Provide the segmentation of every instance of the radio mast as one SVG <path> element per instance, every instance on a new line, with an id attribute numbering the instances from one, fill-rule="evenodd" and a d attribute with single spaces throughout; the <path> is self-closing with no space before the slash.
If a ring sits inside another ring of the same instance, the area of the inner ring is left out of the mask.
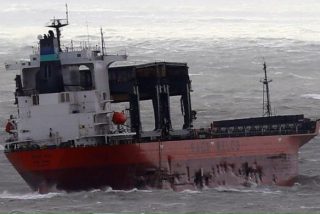
<path id="1" fill-rule="evenodd" d="M 268 80 L 267 73 L 267 67 L 265 62 L 263 63 L 264 79 L 260 80 L 260 81 L 263 85 L 263 116 L 268 116 L 268 117 L 272 116 L 272 114 L 270 98 L 269 83 L 273 81 L 272 80 Z"/>

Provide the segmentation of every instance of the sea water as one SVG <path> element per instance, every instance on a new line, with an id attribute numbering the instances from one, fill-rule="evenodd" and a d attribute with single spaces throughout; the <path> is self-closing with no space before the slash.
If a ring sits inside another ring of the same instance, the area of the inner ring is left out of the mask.
<path id="1" fill-rule="evenodd" d="M 99 44 L 99 26 L 103 27 L 108 53 L 124 52 L 128 54 L 130 63 L 140 63 L 162 61 L 187 62 L 192 83 L 192 107 L 198 112 L 194 127 L 205 127 L 215 120 L 248 117 L 262 116 L 262 85 L 259 80 L 263 77 L 262 63 L 266 61 L 269 78 L 273 80 L 270 84 L 272 110 L 276 115 L 295 114 L 304 114 L 308 117 L 319 118 L 320 114 L 320 53 L 320 30 L 319 3 L 315 1 L 286 1 L 282 3 L 258 1 L 248 4 L 244 1 L 161 1 L 167 4 L 162 4 L 158 1 L 151 1 L 145 4 L 137 0 L 127 3 L 123 1 L 110 1 L 110 5 L 100 1 L 85 1 L 69 2 L 71 25 L 63 30 L 63 43 L 67 45 L 72 41 L 82 46 Z M 74 211 L 95 213 L 134 212 L 140 213 L 155 212 L 320 212 L 320 156 L 320 137 L 315 137 L 299 151 L 299 175 L 293 187 L 264 186 L 254 185 L 250 187 L 222 186 L 213 189 L 176 191 L 167 190 L 134 190 L 124 191 L 111 189 L 86 191 L 71 193 L 56 191 L 43 195 L 33 192 L 29 188 L 0 151 L 0 212 L 35 212 L 39 211 L 58 212 Z M 15 113 L 13 92 L 15 88 L 14 80 L 15 72 L 5 72 L 3 64 L 7 61 L 26 58 L 35 48 L 37 35 L 47 31 L 43 26 L 51 16 L 64 16 L 61 0 L 54 4 L 47 2 L 40 5 L 39 1 L 27 1 L 17 5 L 4 0 L 4 5 L 0 12 L 0 17 L 7 17 L 0 32 L 0 123 L 4 125 L 9 115 Z M 172 116 L 175 128 L 181 128 L 182 120 L 178 98 L 171 98 Z M 151 102 L 145 102 L 142 111 L 143 128 L 151 129 L 153 124 Z M 1 139 L 7 135 L 1 130 Z M 0 147 L 3 151 L 3 143 Z"/>

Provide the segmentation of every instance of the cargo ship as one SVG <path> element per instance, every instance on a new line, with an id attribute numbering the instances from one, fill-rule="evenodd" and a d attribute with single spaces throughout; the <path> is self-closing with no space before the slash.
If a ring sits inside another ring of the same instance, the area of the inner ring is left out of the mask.
<path id="1" fill-rule="evenodd" d="M 193 128 L 193 122 L 196 118 L 196 113 L 191 106 L 191 84 L 186 63 L 168 62 L 155 62 L 144 64 L 110 67 L 113 62 L 127 60 L 127 55 L 114 55 L 106 53 L 102 34 L 101 39 L 101 47 L 93 49 L 87 48 L 61 47 L 61 28 L 68 25 L 68 19 L 53 19 L 47 27 L 53 28 L 47 34 L 38 36 L 39 42 L 39 52 L 30 55 L 30 60 L 5 65 L 7 70 L 19 69 L 20 73 L 16 77 L 15 103 L 17 107 L 17 115 L 11 115 L 5 128 L 9 136 L 5 145 L 5 155 L 32 190 L 44 193 L 53 190 L 75 191 L 106 188 L 121 189 L 171 189 L 175 190 L 208 188 L 223 185 L 246 185 L 258 184 L 292 185 L 298 173 L 298 154 L 299 148 L 316 136 L 319 130 L 319 122 L 300 115 L 273 116 L 270 111 L 269 92 L 265 66 L 265 77 L 262 81 L 265 89 L 264 104 L 266 116 L 209 122 L 206 128 Z M 152 101 L 154 127 L 150 132 L 143 129 L 140 110 L 141 101 Z M 181 98 L 181 129 L 173 129 L 170 108 L 170 99 L 173 95 Z M 128 108 L 119 110 L 118 103 L 128 103 Z"/>

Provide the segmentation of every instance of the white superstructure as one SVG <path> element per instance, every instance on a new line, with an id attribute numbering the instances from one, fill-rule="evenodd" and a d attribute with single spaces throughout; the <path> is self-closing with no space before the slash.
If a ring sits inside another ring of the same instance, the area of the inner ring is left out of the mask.
<path id="1" fill-rule="evenodd" d="M 52 143 L 54 144 L 71 141 L 77 140 L 80 143 L 84 143 L 83 141 L 96 143 L 94 136 L 101 136 L 114 133 L 114 126 L 112 122 L 112 113 L 109 87 L 108 72 L 108 68 L 114 61 L 122 61 L 127 59 L 127 55 L 104 55 L 98 50 L 91 50 L 84 48 L 79 51 L 72 51 L 62 52 L 60 48 L 60 32 L 59 28 L 66 25 L 61 24 L 61 20 L 55 20 L 50 27 L 56 28 L 57 32 L 57 38 L 51 30 L 44 38 L 40 37 L 40 52 L 29 56 L 31 60 L 13 64 L 6 64 L 7 70 L 19 68 L 21 72 L 16 78 L 16 101 L 18 109 L 18 113 L 14 120 L 16 127 L 15 133 L 10 140 L 19 142 L 30 141 L 48 144 Z"/>

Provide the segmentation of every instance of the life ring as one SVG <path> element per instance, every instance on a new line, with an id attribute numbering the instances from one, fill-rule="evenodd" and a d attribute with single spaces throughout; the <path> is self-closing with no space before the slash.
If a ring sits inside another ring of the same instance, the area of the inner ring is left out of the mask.
<path id="1" fill-rule="evenodd" d="M 15 125 L 12 123 L 14 122 L 8 121 L 5 127 L 5 131 L 8 133 L 13 134 L 13 130 L 15 129 Z"/>

